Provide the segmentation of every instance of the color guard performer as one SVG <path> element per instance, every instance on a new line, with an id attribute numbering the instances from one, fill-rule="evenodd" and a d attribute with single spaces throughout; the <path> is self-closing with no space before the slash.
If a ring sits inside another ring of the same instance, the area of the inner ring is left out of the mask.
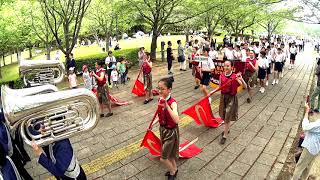
<path id="1" fill-rule="evenodd" d="M 213 61 L 208 55 L 208 54 L 210 50 L 209 48 L 204 48 L 204 54 L 203 52 L 204 57 L 200 57 L 201 59 L 199 65 L 199 66 L 201 70 L 201 83 L 200 81 L 201 87 L 201 91 L 203 92 L 204 96 L 207 96 L 209 93 L 207 89 L 208 84 L 209 86 L 211 76 L 211 72 L 214 70 L 215 66 Z M 209 97 L 209 100 L 211 104 L 211 97 Z"/>
<path id="2" fill-rule="evenodd" d="M 172 84 L 172 80 L 169 78 L 162 78 L 158 83 L 158 88 L 160 97 L 158 104 L 158 113 L 160 128 L 161 152 L 161 156 L 160 160 L 165 166 L 169 171 L 164 175 L 168 176 L 168 180 L 174 180 L 178 172 L 177 166 L 176 162 L 179 156 L 179 130 L 178 125 L 179 121 L 178 108 L 176 100 L 171 96 Z"/>
<path id="3" fill-rule="evenodd" d="M 144 77 L 144 81 L 146 84 L 146 98 L 144 102 L 144 104 L 146 104 L 153 100 L 152 87 L 152 73 L 151 75 L 152 67 L 152 62 L 150 57 L 150 53 L 148 52 L 145 53 L 144 61 L 142 65 L 142 69 Z"/>
<path id="4" fill-rule="evenodd" d="M 231 121 L 236 121 L 238 118 L 238 104 L 237 91 L 238 87 L 242 85 L 245 89 L 247 86 L 240 73 L 236 74 L 232 72 L 232 62 L 228 60 L 227 59 L 224 63 L 224 73 L 220 75 L 220 86 L 224 86 L 229 80 L 230 79 L 234 79 L 236 80 L 232 81 L 225 86 L 221 91 L 220 101 L 219 112 L 220 117 L 224 120 L 224 132 L 220 135 L 222 136 L 220 142 L 220 144 L 225 144 L 226 139 L 229 132 L 230 126 Z"/>
<path id="5" fill-rule="evenodd" d="M 253 78 L 254 74 L 258 69 L 258 64 L 253 51 L 250 51 L 249 58 L 247 58 L 246 62 L 246 66 L 245 70 L 244 79 L 248 87 L 248 95 L 247 102 L 250 103 L 252 99 L 253 94 L 252 93 L 252 89 L 254 86 Z"/>

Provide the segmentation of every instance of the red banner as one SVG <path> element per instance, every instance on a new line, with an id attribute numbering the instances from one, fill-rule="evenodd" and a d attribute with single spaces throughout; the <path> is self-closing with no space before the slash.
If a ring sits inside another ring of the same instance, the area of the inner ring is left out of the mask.
<path id="1" fill-rule="evenodd" d="M 141 96 L 145 96 L 144 84 L 138 79 L 137 79 L 132 90 L 132 93 L 140 97 Z"/>
<path id="2" fill-rule="evenodd" d="M 186 141 L 182 144 L 179 145 L 179 157 L 182 158 L 191 158 L 199 154 L 202 150 L 191 142 L 191 145 L 188 140 Z"/>
<path id="3" fill-rule="evenodd" d="M 215 87 L 220 84 L 219 80 L 220 74 L 222 74 L 224 71 L 224 60 L 214 60 L 215 68 L 213 72 L 211 74 L 211 83 L 213 83 L 212 85 Z M 233 68 L 233 72 L 237 73 L 240 72 L 244 75 L 245 71 L 245 62 L 244 62 L 237 60 L 232 62 L 235 64 L 234 65 Z"/>
<path id="4" fill-rule="evenodd" d="M 150 130 L 148 130 L 144 137 L 143 142 L 142 140 L 141 146 L 143 146 L 149 150 L 150 154 L 151 154 L 154 156 L 160 157 L 161 155 L 161 143 L 159 138 Z M 195 143 L 193 142 L 190 143 L 188 140 L 182 144 L 179 145 L 179 157 L 182 158 L 191 158 L 197 155 L 201 152 L 201 149 L 192 143 Z"/>
<path id="5" fill-rule="evenodd" d="M 215 118 L 213 115 L 209 101 L 208 97 L 206 97 L 202 99 L 197 103 L 192 106 L 186 110 L 181 113 L 184 114 L 185 114 L 193 118 L 196 123 L 196 124 L 201 125 L 203 124 L 204 126 L 209 127 L 213 127 L 215 128 L 220 126 L 223 122 L 224 121 L 220 118 Z"/>
<path id="6" fill-rule="evenodd" d="M 160 156 L 161 154 L 161 144 L 160 140 L 151 130 L 147 130 L 147 131 L 141 144 L 141 146 L 143 146 L 147 148 L 148 150 L 149 148 L 150 153 L 155 156 Z"/>

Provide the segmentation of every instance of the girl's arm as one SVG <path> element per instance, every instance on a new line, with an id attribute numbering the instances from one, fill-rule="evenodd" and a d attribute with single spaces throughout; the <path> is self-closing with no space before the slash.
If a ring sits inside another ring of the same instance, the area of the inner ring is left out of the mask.
<path id="1" fill-rule="evenodd" d="M 103 71 L 100 75 L 100 77 L 98 76 L 94 73 L 93 74 L 94 77 L 98 79 L 96 80 L 102 81 L 105 75 L 105 73 Z"/>
<path id="2" fill-rule="evenodd" d="M 172 103 L 170 108 L 170 106 L 169 106 L 167 102 L 166 101 L 165 106 L 169 113 L 171 117 L 174 121 L 177 125 L 178 124 L 180 119 L 179 118 L 177 107 L 177 103 L 175 102 Z"/>
<path id="3" fill-rule="evenodd" d="M 243 88 L 247 89 L 245 88 L 247 88 L 247 84 L 246 83 L 242 77 L 239 77 L 236 79 L 239 84 L 243 86 Z"/>
<path id="4" fill-rule="evenodd" d="M 147 62 L 148 65 L 151 69 L 152 67 L 152 62 L 150 61 L 151 62 Z"/>

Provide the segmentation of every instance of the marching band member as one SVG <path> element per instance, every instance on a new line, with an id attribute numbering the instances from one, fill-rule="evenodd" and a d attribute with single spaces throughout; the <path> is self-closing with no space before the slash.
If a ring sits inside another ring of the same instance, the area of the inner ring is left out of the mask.
<path id="1" fill-rule="evenodd" d="M 221 141 L 220 139 L 220 144 L 225 144 L 226 139 L 230 128 L 230 125 L 231 121 L 236 121 L 238 118 L 238 103 L 237 92 L 237 88 L 242 85 L 245 89 L 247 85 L 240 74 L 236 74 L 232 72 L 232 63 L 229 59 L 224 62 L 224 73 L 220 75 L 220 86 L 226 85 L 224 84 L 227 83 L 229 79 L 236 79 L 236 80 L 229 83 L 221 91 L 220 101 L 219 112 L 220 117 L 224 120 L 224 131 L 222 134 Z"/>
<path id="2" fill-rule="evenodd" d="M 150 57 L 150 53 L 148 52 L 145 53 L 144 61 L 142 65 L 142 69 L 144 77 L 144 81 L 146 84 L 146 100 L 145 98 L 144 104 L 146 104 L 153 100 L 152 87 L 152 72 L 151 74 L 152 68 L 152 62 Z"/>
<path id="3" fill-rule="evenodd" d="M 159 100 L 158 107 L 161 108 L 158 113 L 160 127 L 161 152 L 161 156 L 160 160 L 165 166 L 169 171 L 164 175 L 168 176 L 168 180 L 174 180 L 178 172 L 176 161 L 179 156 L 179 130 L 178 125 L 179 121 L 178 108 L 176 100 L 171 96 L 172 84 L 172 80 L 169 78 L 162 78 L 158 83 L 158 88 L 160 97 Z"/>
<path id="4" fill-rule="evenodd" d="M 201 57 L 202 60 L 200 61 L 199 66 L 201 70 L 201 76 L 202 74 L 200 85 L 201 83 L 201 91 L 203 92 L 204 96 L 207 96 L 209 93 L 207 89 L 207 87 L 209 84 L 211 76 L 211 72 L 214 70 L 215 66 L 213 61 L 208 55 L 208 54 L 210 50 L 209 48 L 205 48 L 204 51 L 204 58 Z M 211 97 L 209 97 L 209 100 L 211 104 Z"/>
<path id="5" fill-rule="evenodd" d="M 278 48 L 276 54 L 274 56 L 275 61 L 274 72 L 274 79 L 272 85 L 280 83 L 279 82 L 280 73 L 282 73 L 283 67 L 283 62 L 285 61 L 285 57 L 283 53 L 281 48 Z"/>
<path id="6" fill-rule="evenodd" d="M 71 144 L 69 139 L 62 139 L 64 140 L 57 141 L 42 148 L 37 145 L 36 143 L 32 142 L 32 147 L 37 157 L 39 157 L 38 162 L 46 169 L 52 174 L 54 175 L 57 180 L 69 180 L 73 179 L 80 180 L 87 180 L 86 176 L 75 155 Z M 40 124 L 37 124 L 33 127 L 29 126 L 29 131 L 34 134 L 40 134 L 43 129 Z"/>
<path id="7" fill-rule="evenodd" d="M 25 170 L 24 165 L 29 159 L 30 161 L 29 157 L 24 157 L 23 153 L 24 149 L 20 149 L 18 150 L 19 145 L 18 147 L 11 139 L 11 137 L 7 127 L 4 122 L 4 116 L 1 109 L 0 110 L 0 150 L 1 148 L 0 157 L 0 164 L 1 170 L 0 177 L 3 176 L 4 180 L 14 180 L 18 179 L 17 180 L 21 179 L 21 177 L 25 180 L 31 180 L 33 179 L 27 171 Z"/>
<path id="8" fill-rule="evenodd" d="M 248 95 L 247 102 L 250 103 L 252 99 L 253 94 L 252 93 L 252 89 L 254 85 L 253 78 L 254 74 L 258 69 L 258 64 L 253 51 L 250 51 L 249 58 L 247 58 L 246 63 L 244 78 L 245 81 L 248 87 Z"/>

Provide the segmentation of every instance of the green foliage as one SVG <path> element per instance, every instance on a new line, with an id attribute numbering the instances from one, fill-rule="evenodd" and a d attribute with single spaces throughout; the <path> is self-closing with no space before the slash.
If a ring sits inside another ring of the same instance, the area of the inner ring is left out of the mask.
<path id="1" fill-rule="evenodd" d="M 89 67 L 89 69 L 93 70 L 95 67 L 95 63 L 101 61 L 105 61 L 105 59 L 107 56 L 107 54 L 105 53 L 98 53 L 98 54 L 87 56 L 81 57 L 77 59 L 76 60 L 76 71 L 81 72 L 82 70 L 82 66 L 84 65 L 88 65 Z M 138 59 L 137 55 L 138 53 L 138 49 L 125 49 L 123 50 L 113 51 L 113 54 L 117 60 L 118 59 L 121 57 L 125 57 L 130 63 L 129 67 L 131 67 L 137 64 L 138 62 L 137 58 Z"/>

